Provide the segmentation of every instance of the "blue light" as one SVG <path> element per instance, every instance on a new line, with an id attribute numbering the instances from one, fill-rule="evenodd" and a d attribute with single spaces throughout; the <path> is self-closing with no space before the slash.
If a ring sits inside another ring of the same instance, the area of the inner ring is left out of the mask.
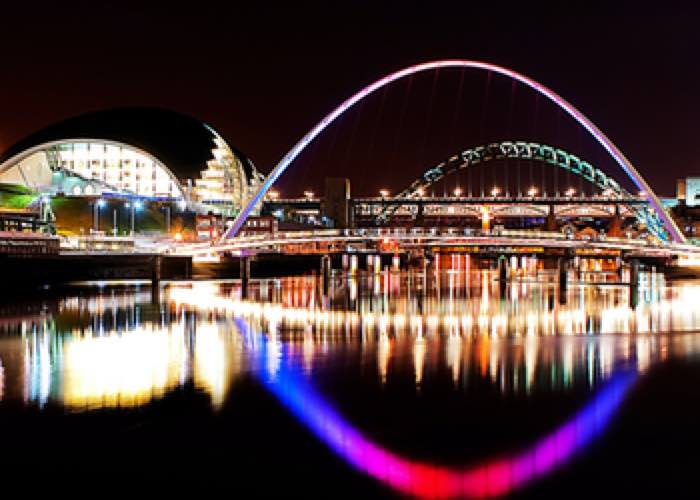
<path id="1" fill-rule="evenodd" d="M 134 207 L 136 210 L 140 210 L 143 209 L 144 205 L 142 201 L 140 200 L 136 200 L 134 203 Z"/>
<path id="2" fill-rule="evenodd" d="M 288 358 L 284 345 L 270 350 L 266 336 L 255 332 L 239 317 L 235 322 L 247 342 L 260 347 L 261 355 L 257 361 L 262 364 L 271 356 L 284 358 L 267 373 L 261 365 L 259 372 L 261 382 L 293 415 L 331 450 L 350 465 L 396 490 L 418 497 L 435 498 L 478 498 L 500 495 L 515 491 L 561 467 L 590 445 L 594 439 L 602 435 L 620 407 L 626 395 L 634 386 L 637 376 L 634 371 L 620 370 L 576 413 L 564 423 L 536 441 L 520 450 L 494 458 L 482 460 L 467 467 L 447 467 L 429 462 L 419 462 L 403 456 L 374 442 L 355 427 L 309 382 L 302 368 Z"/>
<path id="3" fill-rule="evenodd" d="M 98 207 L 100 208 L 104 208 L 107 204 L 106 200 L 100 198 L 97 202 Z"/>

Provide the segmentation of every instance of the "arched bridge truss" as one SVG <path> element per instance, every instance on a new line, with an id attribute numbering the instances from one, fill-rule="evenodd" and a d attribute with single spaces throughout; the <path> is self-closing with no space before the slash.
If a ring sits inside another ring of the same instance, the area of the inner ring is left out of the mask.
<path id="1" fill-rule="evenodd" d="M 640 206 L 637 199 L 606 173 L 567 151 L 549 145 L 524 141 L 501 141 L 470 148 L 463 151 L 427 170 L 405 189 L 396 195 L 395 199 L 410 199 L 418 197 L 429 188 L 449 175 L 474 166 L 495 161 L 511 159 L 537 162 L 567 171 L 587 181 L 604 192 L 608 198 L 628 199 L 635 202 L 629 206 L 640 223 L 646 226 L 650 233 L 662 239 L 667 239 L 663 221 L 655 211 L 648 206 Z M 384 219 L 399 207 L 393 203 L 391 208 L 385 208 L 379 218 Z"/>

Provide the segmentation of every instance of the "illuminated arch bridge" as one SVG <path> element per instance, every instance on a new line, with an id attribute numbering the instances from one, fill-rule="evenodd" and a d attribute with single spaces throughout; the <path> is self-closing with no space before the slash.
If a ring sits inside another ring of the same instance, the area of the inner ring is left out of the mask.
<path id="1" fill-rule="evenodd" d="M 596 125 L 574 106 L 561 96 L 544 85 L 516 71 L 487 62 L 461 59 L 452 59 L 427 62 L 404 68 L 387 75 L 361 89 L 340 104 L 321 120 L 297 142 L 279 162 L 265 179 L 260 188 L 240 212 L 233 223 L 221 238 L 226 239 L 236 235 L 255 208 L 261 201 L 265 194 L 296 158 L 312 141 L 341 115 L 366 97 L 378 90 L 398 80 L 417 73 L 448 68 L 461 68 L 492 72 L 523 84 L 554 103 L 563 111 L 570 116 L 594 138 L 620 167 L 639 190 L 643 192 L 651 208 L 662 222 L 663 233 L 662 237 L 677 243 L 684 243 L 686 239 L 669 214 L 665 212 L 660 200 L 634 166 L 619 149 Z"/>
<path id="2" fill-rule="evenodd" d="M 466 149 L 433 167 L 427 170 L 406 188 L 395 196 L 394 200 L 420 198 L 429 188 L 455 172 L 479 165 L 509 159 L 531 161 L 565 171 L 586 181 L 599 190 L 609 199 L 628 200 L 630 209 L 636 217 L 651 233 L 660 238 L 664 238 L 664 223 L 657 213 L 645 206 L 640 206 L 639 198 L 635 197 L 620 185 L 617 181 L 586 161 L 562 149 L 540 143 L 524 141 L 500 141 Z M 379 220 L 384 220 L 395 211 L 398 206 L 393 204 L 391 208 L 387 207 L 379 216 Z"/>
<path id="3" fill-rule="evenodd" d="M 147 108 L 121 108 L 77 116 L 48 127 L 14 145 L 0 157 L 0 183 L 23 185 L 39 193 L 79 196 L 120 195 L 142 198 L 185 202 L 192 208 L 234 216 L 245 205 L 260 185 L 262 177 L 248 157 L 228 144 L 215 130 L 198 120 L 170 111 Z"/>

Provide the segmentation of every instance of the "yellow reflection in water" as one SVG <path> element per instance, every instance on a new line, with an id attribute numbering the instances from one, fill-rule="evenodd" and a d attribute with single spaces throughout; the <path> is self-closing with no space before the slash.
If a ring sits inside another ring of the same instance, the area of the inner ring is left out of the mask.
<path id="1" fill-rule="evenodd" d="M 120 334 L 101 337 L 89 337 L 67 341 L 64 348 L 64 368 L 65 372 L 63 402 L 68 407 L 136 406 L 147 402 L 179 384 L 185 353 L 182 329 L 176 329 L 171 332 L 164 330 L 154 330 L 145 326 L 138 329 Z"/>

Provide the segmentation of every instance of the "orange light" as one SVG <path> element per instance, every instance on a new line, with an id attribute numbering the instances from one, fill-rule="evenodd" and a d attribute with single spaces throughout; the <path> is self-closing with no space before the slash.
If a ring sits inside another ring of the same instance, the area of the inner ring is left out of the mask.
<path id="1" fill-rule="evenodd" d="M 179 241 L 178 242 L 182 241 L 183 238 L 181 233 L 180 232 L 176 232 L 174 236 L 175 241 Z"/>

